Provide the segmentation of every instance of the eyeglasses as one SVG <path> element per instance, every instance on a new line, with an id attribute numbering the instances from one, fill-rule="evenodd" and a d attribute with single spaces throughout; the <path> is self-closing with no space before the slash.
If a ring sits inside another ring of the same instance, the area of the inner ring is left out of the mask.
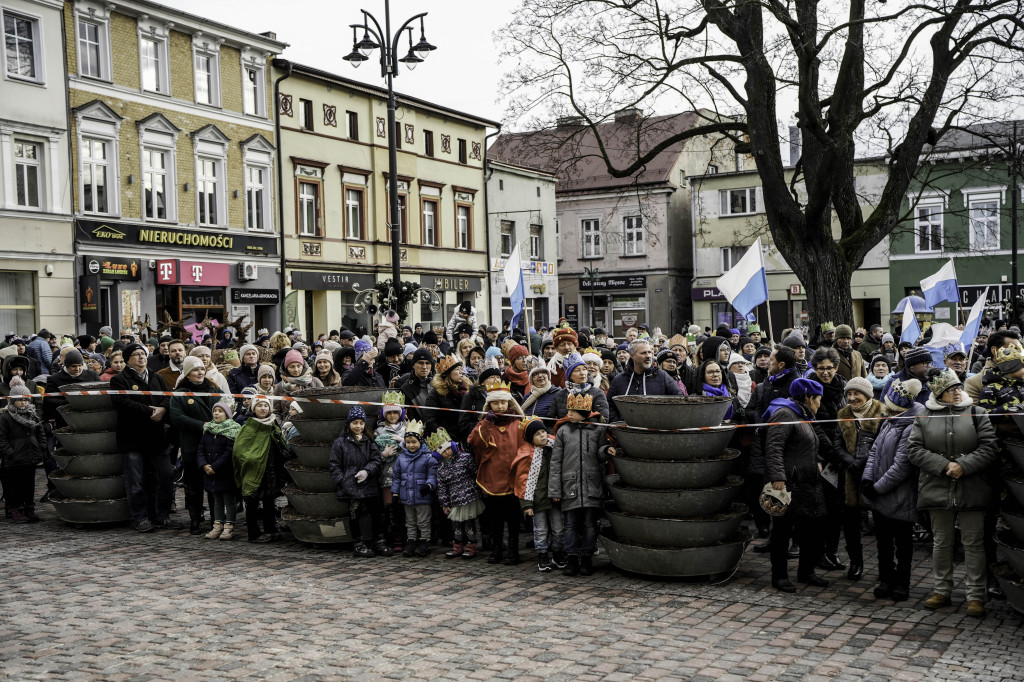
<path id="1" fill-rule="evenodd" d="M 835 366 L 820 366 L 816 368 L 816 371 L 823 372 L 833 372 L 837 369 L 836 368 Z"/>
<path id="2" fill-rule="evenodd" d="M 719 370 L 712 370 L 710 369 L 706 371 L 707 376 L 708 375 L 721 375 L 723 371 Z"/>

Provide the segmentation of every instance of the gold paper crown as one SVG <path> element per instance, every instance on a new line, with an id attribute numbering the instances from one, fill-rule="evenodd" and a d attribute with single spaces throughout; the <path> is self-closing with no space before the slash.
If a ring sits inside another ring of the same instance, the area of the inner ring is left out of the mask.
<path id="1" fill-rule="evenodd" d="M 822 333 L 827 333 L 836 331 L 836 326 L 833 322 L 829 321 L 821 324 L 820 327 Z"/>
<path id="2" fill-rule="evenodd" d="M 449 446 L 451 442 L 451 438 L 444 428 L 440 428 L 429 436 L 426 441 L 428 448 L 433 451 L 440 453 Z"/>
<path id="3" fill-rule="evenodd" d="M 519 429 L 524 432 L 531 422 L 540 422 L 544 421 L 540 418 L 535 416 L 530 416 L 521 420 L 519 425 Z"/>
<path id="4" fill-rule="evenodd" d="M 444 374 L 456 366 L 462 364 L 461 360 L 456 355 L 452 354 L 438 359 L 436 365 L 437 374 Z"/>
<path id="5" fill-rule="evenodd" d="M 400 391 L 384 391 L 382 399 L 382 403 L 385 405 L 405 405 L 405 395 Z"/>
<path id="6" fill-rule="evenodd" d="M 601 350 L 591 347 L 589 347 L 581 351 L 581 355 L 594 354 L 600 356 L 601 354 Z"/>
<path id="7" fill-rule="evenodd" d="M 574 410 L 585 411 L 589 412 L 591 410 L 593 403 L 593 396 L 588 393 L 579 393 L 572 390 L 567 397 L 567 409 Z"/>
<path id="8" fill-rule="evenodd" d="M 503 381 L 499 381 L 498 383 L 488 387 L 487 389 L 488 393 L 502 391 L 507 392 L 511 392 L 511 384 Z"/>
<path id="9" fill-rule="evenodd" d="M 406 436 L 411 435 L 415 436 L 422 441 L 425 428 L 424 422 L 417 420 L 409 420 L 406 424 L 404 432 Z"/>

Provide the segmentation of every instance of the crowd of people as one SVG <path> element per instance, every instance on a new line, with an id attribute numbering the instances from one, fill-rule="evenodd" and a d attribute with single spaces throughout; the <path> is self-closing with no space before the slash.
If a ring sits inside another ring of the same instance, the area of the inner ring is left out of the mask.
<path id="1" fill-rule="evenodd" d="M 424 556 L 441 543 L 447 557 L 469 559 L 484 551 L 489 563 L 518 564 L 523 545 L 535 549 L 537 570 L 590 575 L 606 493 L 603 477 L 615 467 L 616 395 L 709 396 L 729 400 L 726 424 L 759 426 L 736 429 L 730 446 L 742 452 L 735 473 L 745 476 L 749 523 L 761 540 L 752 551 L 769 553 L 773 587 L 791 593 L 790 562 L 796 560 L 796 581 L 826 587 L 825 571 L 856 581 L 865 576 L 864 537 L 874 535 L 878 556 L 876 599 L 901 601 L 909 599 L 913 542 L 931 542 L 934 585 L 925 608 L 947 607 L 954 587 L 953 559 L 958 542 L 965 556 L 966 613 L 982 617 L 986 598 L 1001 596 L 992 576 L 999 500 L 1008 466 L 1002 444 L 1020 434 L 1011 415 L 1024 407 L 1024 352 L 1019 331 L 1000 322 L 981 331 L 972 348 L 949 343 L 939 366 L 927 348 L 897 341 L 878 324 L 866 330 L 826 323 L 810 337 L 802 329 L 786 330 L 776 344 L 753 323 L 744 329 L 688 327 L 669 337 L 642 324 L 617 341 L 603 329 L 571 328 L 566 321 L 527 331 L 478 324 L 469 303 L 459 305 L 448 324 L 403 326 L 396 312 L 386 311 L 373 331 L 332 330 L 307 341 L 301 330 L 259 331 L 253 344 L 226 334 L 193 344 L 168 335 L 143 341 L 128 331 L 59 340 L 44 329 L 26 339 L 10 334 L 3 344 L 1 393 L 9 398 L 0 417 L 0 468 L 7 516 L 17 523 L 37 522 L 33 489 L 37 464 L 55 470 L 53 430 L 66 426 L 59 410 L 69 385 L 103 381 L 129 393 L 113 396 L 128 499 L 136 531 L 185 528 L 174 517 L 176 480 L 182 483 L 190 533 L 230 541 L 241 509 L 249 542 L 276 540 L 283 524 L 275 501 L 287 483 L 304 389 L 343 386 L 384 389 L 381 405 L 350 407 L 344 429 L 330 449 L 330 473 L 350 513 L 355 556 Z"/>

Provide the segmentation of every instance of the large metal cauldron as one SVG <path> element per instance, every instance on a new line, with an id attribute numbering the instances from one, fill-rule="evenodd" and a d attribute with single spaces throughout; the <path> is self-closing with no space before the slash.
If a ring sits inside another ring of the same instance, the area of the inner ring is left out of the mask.
<path id="1" fill-rule="evenodd" d="M 124 479 L 123 475 L 95 477 L 72 477 L 61 471 L 56 471 L 49 474 L 49 479 L 65 498 L 88 500 L 107 500 L 124 498 L 126 494 Z"/>
<path id="2" fill-rule="evenodd" d="M 117 435 L 115 430 L 89 433 L 83 433 L 75 432 L 68 428 L 55 429 L 54 434 L 63 448 L 75 454 L 86 455 L 117 452 Z"/>
<path id="3" fill-rule="evenodd" d="M 1015 537 L 1020 541 L 1024 542 L 1024 512 L 1019 508 L 1005 506 L 1000 511 L 1001 517 Z"/>
<path id="4" fill-rule="evenodd" d="M 719 485 L 725 480 L 740 454 L 738 450 L 726 449 L 723 454 L 709 458 L 675 462 L 617 456 L 613 460 L 616 472 L 620 475 L 622 484 L 627 487 L 633 487 L 663 489 L 680 489 L 701 488 Z"/>
<path id="5" fill-rule="evenodd" d="M 687 432 L 659 432 L 627 428 L 624 422 L 615 422 L 610 432 L 615 438 L 618 444 L 632 458 L 637 459 L 678 461 L 682 460 L 703 459 L 720 455 L 728 444 L 735 430 L 730 427 L 713 428 L 699 431 Z"/>
<path id="6" fill-rule="evenodd" d="M 724 419 L 732 400 L 727 397 L 681 396 L 614 396 L 615 406 L 628 426 L 656 429 L 682 429 L 720 425 Z"/>
<path id="7" fill-rule="evenodd" d="M 1004 443 L 1014 462 L 1018 472 L 1024 472 L 1024 441 L 1013 439 L 1007 439 Z M 1024 421 L 1024 417 L 1014 417 L 1019 425 Z"/>
<path id="8" fill-rule="evenodd" d="M 729 476 L 723 485 L 708 488 L 694 489 L 664 490 L 622 487 L 619 475 L 610 475 L 605 479 L 618 508 L 636 516 L 656 518 L 689 518 L 717 514 L 726 510 L 740 491 L 744 479 L 737 476 Z"/>
<path id="9" fill-rule="evenodd" d="M 282 492 L 287 498 L 289 503 L 299 515 L 312 516 L 331 518 L 342 518 L 347 516 L 349 511 L 348 504 L 338 500 L 334 492 L 311 492 L 300 489 L 294 486 L 286 486 Z"/>
<path id="10" fill-rule="evenodd" d="M 737 503 L 732 504 L 727 512 L 715 515 L 685 519 L 650 518 L 621 513 L 613 504 L 609 503 L 605 505 L 605 513 L 617 537 L 623 541 L 629 541 L 642 545 L 685 548 L 715 545 L 735 535 L 747 510 L 745 505 Z"/>
<path id="11" fill-rule="evenodd" d="M 77 410 L 68 405 L 59 406 L 57 411 L 75 432 L 96 432 L 117 430 L 117 410 L 99 410 L 85 411 Z"/>
<path id="12" fill-rule="evenodd" d="M 1007 531 L 1001 531 L 996 534 L 996 544 L 1002 549 L 1001 554 L 1007 562 L 1012 570 L 1019 575 L 1024 576 L 1024 544 L 1020 541 L 1011 533 Z"/>
<path id="13" fill-rule="evenodd" d="M 286 462 L 284 466 L 291 476 L 297 487 L 303 490 L 311 492 L 335 492 L 335 486 L 329 469 L 309 468 L 295 462 Z"/>
<path id="14" fill-rule="evenodd" d="M 50 501 L 53 505 L 56 513 L 63 521 L 76 524 L 110 523 L 126 521 L 130 519 L 130 512 L 127 498 L 107 500 L 85 500 L 61 499 L 51 495 Z"/>
<path id="15" fill-rule="evenodd" d="M 72 409 L 84 411 L 111 410 L 113 406 L 109 395 L 70 395 L 65 398 Z M 105 390 L 110 388 L 109 382 L 87 382 L 83 383 L 67 384 L 59 387 L 60 392 L 71 392 Z"/>
<path id="16" fill-rule="evenodd" d="M 1005 562 L 994 564 L 991 568 L 991 572 L 995 577 L 1007 599 L 1011 606 L 1020 614 L 1024 615 L 1024 585 L 1019 574 L 1015 574 Z"/>
<path id="17" fill-rule="evenodd" d="M 349 386 L 305 389 L 292 394 L 296 398 L 310 398 L 380 403 L 383 396 L 384 389 Z M 302 414 L 309 419 L 344 419 L 347 415 L 352 406 L 342 404 L 301 402 Z M 372 432 L 375 427 L 376 416 L 379 411 L 379 407 L 368 405 L 364 406 L 367 416 L 367 431 Z"/>
<path id="18" fill-rule="evenodd" d="M 296 428 L 303 440 L 318 443 L 333 443 L 345 428 L 346 422 L 345 418 L 329 419 L 312 419 L 303 414 L 292 417 L 292 423 Z M 373 433 L 368 422 L 367 427 L 368 432 Z"/>
<path id="19" fill-rule="evenodd" d="M 713 546 L 686 548 L 666 548 L 648 547 L 603 535 L 600 540 L 608 552 L 614 566 L 622 570 L 644 575 L 667 577 L 691 577 L 730 573 L 736 569 L 746 545 L 752 537 L 749 533 L 741 532 L 729 540 Z"/>
<path id="20" fill-rule="evenodd" d="M 295 539 L 301 542 L 316 544 L 328 544 L 349 543 L 353 541 L 348 518 L 311 517 L 299 515 L 293 507 L 286 507 L 282 513 L 282 518 L 287 524 Z"/>
<path id="21" fill-rule="evenodd" d="M 289 447 L 303 466 L 320 469 L 326 469 L 329 465 L 329 457 L 332 444 L 331 442 L 320 443 L 312 442 L 305 440 L 300 437 L 296 437 L 289 440 Z"/>
<path id="22" fill-rule="evenodd" d="M 59 447 L 54 453 L 54 457 L 59 467 L 69 476 L 93 477 L 100 476 L 114 476 L 123 474 L 123 455 L 117 452 L 96 454 L 77 455 Z"/>
<path id="23" fill-rule="evenodd" d="M 1011 494 L 1019 507 L 1024 508 L 1024 479 L 1019 476 L 1009 476 L 1004 479 Z"/>

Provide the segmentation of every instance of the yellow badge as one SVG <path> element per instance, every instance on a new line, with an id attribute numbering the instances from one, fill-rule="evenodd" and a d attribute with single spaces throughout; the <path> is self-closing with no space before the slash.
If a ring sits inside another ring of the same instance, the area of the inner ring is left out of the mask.
<path id="1" fill-rule="evenodd" d="M 194 403 L 194 399 L 191 398 L 187 401 L 189 405 L 195 404 Z"/>
<path id="2" fill-rule="evenodd" d="M 133 385 L 132 388 L 132 390 L 138 390 L 139 388 L 137 385 Z"/>

